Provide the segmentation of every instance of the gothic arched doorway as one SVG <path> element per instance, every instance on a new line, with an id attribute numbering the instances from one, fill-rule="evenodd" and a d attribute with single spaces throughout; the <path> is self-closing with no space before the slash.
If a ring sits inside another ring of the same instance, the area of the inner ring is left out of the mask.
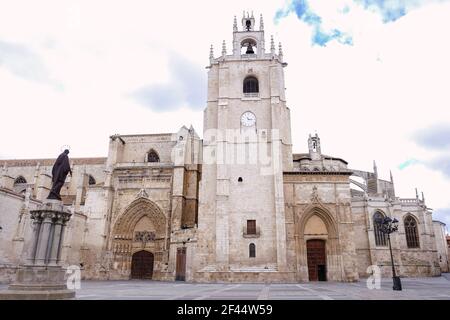
<path id="1" fill-rule="evenodd" d="M 164 214 L 157 204 L 146 198 L 141 197 L 132 202 L 117 219 L 112 230 L 112 241 L 111 245 L 113 252 L 112 272 L 117 272 L 114 277 L 122 279 L 129 279 L 131 273 L 131 278 L 152 278 L 160 281 L 162 268 L 167 262 L 167 242 L 167 220 Z M 141 272 L 135 269 L 140 267 L 139 259 L 151 259 L 152 274 L 149 276 L 147 268 Z M 145 253 L 135 254 L 144 251 L 151 253 L 151 258 Z M 144 275 L 138 275 L 143 273 L 144 271 Z"/>
<path id="2" fill-rule="evenodd" d="M 327 281 L 326 272 L 326 244 L 325 240 L 316 239 L 312 239 L 307 241 L 307 257 L 308 269 L 309 281 Z"/>
<path id="3" fill-rule="evenodd" d="M 132 255 L 131 272 L 131 279 L 152 279 L 153 271 L 154 257 L 153 253 L 143 250 L 137 252 Z"/>

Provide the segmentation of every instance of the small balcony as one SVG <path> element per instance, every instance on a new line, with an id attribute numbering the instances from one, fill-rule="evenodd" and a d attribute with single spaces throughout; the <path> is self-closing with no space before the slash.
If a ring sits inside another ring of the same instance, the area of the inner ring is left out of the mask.
<path id="1" fill-rule="evenodd" d="M 259 92 L 253 92 L 249 93 L 244 93 L 244 97 L 247 98 L 259 98 Z"/>
<path id="2" fill-rule="evenodd" d="M 243 237 L 246 238 L 259 238 L 260 236 L 260 229 L 257 225 L 256 230 L 250 230 L 255 232 L 248 232 L 247 227 L 243 227 Z"/>

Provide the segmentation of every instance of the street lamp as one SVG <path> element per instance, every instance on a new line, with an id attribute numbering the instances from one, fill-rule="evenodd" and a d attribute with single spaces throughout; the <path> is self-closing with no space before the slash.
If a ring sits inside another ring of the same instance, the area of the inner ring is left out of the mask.
<path id="1" fill-rule="evenodd" d="M 398 220 L 394 218 L 393 220 L 388 217 L 384 217 L 386 218 L 381 218 L 377 219 L 376 223 L 379 225 L 379 230 L 385 234 L 387 234 L 387 235 L 389 246 L 391 260 L 393 279 L 393 290 L 397 290 L 401 292 L 402 288 L 400 277 L 396 275 L 392 250 L 390 238 L 390 234 L 398 230 Z"/>

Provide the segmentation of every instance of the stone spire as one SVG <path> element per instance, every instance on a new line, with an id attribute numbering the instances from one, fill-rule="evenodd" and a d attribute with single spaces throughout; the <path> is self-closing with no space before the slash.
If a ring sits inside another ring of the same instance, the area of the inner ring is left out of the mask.
<path id="1" fill-rule="evenodd" d="M 273 35 L 271 35 L 271 45 L 270 49 L 272 54 L 275 54 L 275 45 L 273 37 Z"/>
<path id="2" fill-rule="evenodd" d="M 234 18 L 233 27 L 233 31 L 238 31 L 237 23 L 237 19 L 235 15 Z"/>
<path id="3" fill-rule="evenodd" d="M 264 29 L 264 23 L 262 13 L 260 16 L 260 31 L 263 31 Z"/>
<path id="4" fill-rule="evenodd" d="M 377 161 L 373 160 L 373 171 L 376 177 L 378 177 L 378 174 L 376 162 Z"/>
<path id="5" fill-rule="evenodd" d="M 212 63 L 214 59 L 214 56 L 213 45 L 211 45 L 210 49 L 209 60 L 210 58 L 210 63 Z"/>
<path id="6" fill-rule="evenodd" d="M 392 172 L 390 169 L 390 182 L 393 183 L 394 183 L 393 178 Z"/>
<path id="7" fill-rule="evenodd" d="M 283 54 L 282 45 L 280 41 L 279 43 L 279 51 L 278 55 L 281 61 L 283 60 Z"/>
<path id="8" fill-rule="evenodd" d="M 426 203 L 425 202 L 425 199 L 423 191 L 421 192 L 422 198 L 422 202 Z"/>
<path id="9" fill-rule="evenodd" d="M 222 47 L 222 56 L 226 56 L 227 51 L 226 50 L 226 44 L 225 40 L 223 40 Z"/>
<path id="10" fill-rule="evenodd" d="M 416 197 L 416 199 L 419 199 L 418 191 L 416 187 L 415 189 Z"/>

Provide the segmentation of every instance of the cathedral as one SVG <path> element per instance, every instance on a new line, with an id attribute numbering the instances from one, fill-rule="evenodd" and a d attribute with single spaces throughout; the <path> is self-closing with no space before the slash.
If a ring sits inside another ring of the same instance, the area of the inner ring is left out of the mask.
<path id="1" fill-rule="evenodd" d="M 305 153 L 294 153 L 292 149 L 290 112 L 285 95 L 284 71 L 286 67 L 281 44 L 276 47 L 272 36 L 266 46 L 262 16 L 257 24 L 253 14 L 244 14 L 240 24 L 234 17 L 232 51 L 228 53 L 224 42 L 220 56 L 215 56 L 211 46 L 208 66 L 207 101 L 204 111 L 203 140 L 192 127 L 182 126 L 177 132 L 110 136 L 108 156 L 101 158 L 74 158 L 70 160 L 73 174 L 67 178 L 61 192 L 63 204 L 73 213 L 64 231 L 60 265 L 80 267 L 82 279 L 110 280 L 141 279 L 199 282 L 256 282 L 353 281 L 370 276 L 369 267 L 377 265 L 384 277 L 392 277 L 389 240 L 376 221 L 381 218 L 389 217 L 398 221 L 398 231 L 389 236 L 397 274 L 403 277 L 437 276 L 448 271 L 448 254 L 443 223 L 434 220 L 422 194 L 405 199 L 396 196 L 392 174 L 389 181 L 380 179 L 374 162 L 373 173 L 354 169 L 345 159 L 322 153 L 323 146 L 317 133 L 305 138 Z M 0 282 L 9 283 L 28 254 L 32 222 L 29 212 L 37 208 L 48 196 L 51 185 L 51 170 L 55 159 L 28 159 L 24 160 L 0 160 Z"/>

